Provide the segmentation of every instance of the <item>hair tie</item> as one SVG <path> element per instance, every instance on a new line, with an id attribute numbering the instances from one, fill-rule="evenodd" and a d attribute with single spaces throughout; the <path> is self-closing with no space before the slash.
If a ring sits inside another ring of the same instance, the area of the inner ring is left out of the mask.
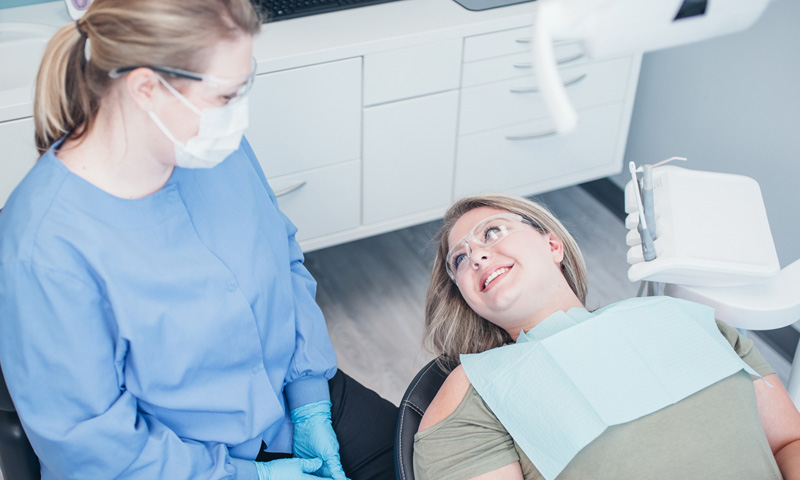
<path id="1" fill-rule="evenodd" d="M 79 24 L 79 20 L 76 20 L 75 25 L 77 30 L 83 39 L 88 40 L 88 36 L 87 32 L 82 29 Z"/>

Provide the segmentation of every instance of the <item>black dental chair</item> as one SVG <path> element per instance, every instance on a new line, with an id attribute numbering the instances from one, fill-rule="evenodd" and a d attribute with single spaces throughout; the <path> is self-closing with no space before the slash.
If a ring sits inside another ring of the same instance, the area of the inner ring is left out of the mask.
<path id="1" fill-rule="evenodd" d="M 446 378 L 450 370 L 455 366 L 455 362 L 450 362 L 442 358 L 439 362 L 433 360 L 423 367 L 411 382 L 403 397 L 399 407 L 394 447 L 396 479 L 401 480 L 414 480 L 413 463 L 413 448 L 414 436 L 418 429 L 422 417 Z M 447 370 L 443 369 L 444 364 Z"/>
<path id="2" fill-rule="evenodd" d="M 0 468 L 4 480 L 37 480 L 41 478 L 39 461 L 32 449 L 26 435 L 23 430 L 6 386 L 2 371 L 0 367 Z"/>

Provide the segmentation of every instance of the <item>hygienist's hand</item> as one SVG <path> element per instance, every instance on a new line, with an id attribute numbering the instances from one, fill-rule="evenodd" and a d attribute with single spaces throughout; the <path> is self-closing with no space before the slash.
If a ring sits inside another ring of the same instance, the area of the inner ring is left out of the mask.
<path id="1" fill-rule="evenodd" d="M 289 458 L 291 459 L 282 459 L 265 462 L 255 462 L 259 480 L 318 480 L 321 478 L 311 474 L 321 468 L 322 464 L 322 460 L 317 458 L 313 459 Z"/>
<path id="2" fill-rule="evenodd" d="M 332 426 L 331 415 L 331 404 L 328 400 L 309 404 L 293 409 L 290 413 L 292 422 L 294 426 L 293 445 L 293 453 L 296 458 L 320 458 L 324 462 L 319 474 L 325 477 L 329 477 L 335 480 L 347 480 L 341 464 L 339 453 L 339 444 Z"/>

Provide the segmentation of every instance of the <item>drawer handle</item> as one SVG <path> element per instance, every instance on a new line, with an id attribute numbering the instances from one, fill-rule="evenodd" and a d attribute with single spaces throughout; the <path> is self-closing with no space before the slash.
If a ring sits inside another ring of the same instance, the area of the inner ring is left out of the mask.
<path id="1" fill-rule="evenodd" d="M 516 41 L 517 43 L 524 44 L 528 44 L 531 42 L 531 38 L 524 37 L 526 38 L 517 38 Z"/>
<path id="2" fill-rule="evenodd" d="M 558 133 L 554 130 L 550 131 L 540 133 L 528 134 L 507 135 L 505 138 L 508 140 L 516 141 L 519 140 L 527 140 L 540 138 L 552 136 Z"/>
<path id="3" fill-rule="evenodd" d="M 284 196 L 297 190 L 301 188 L 306 185 L 307 181 L 303 181 L 301 182 L 296 184 L 288 187 L 275 193 L 276 198 Z"/>
<path id="4" fill-rule="evenodd" d="M 534 93 L 539 91 L 539 87 L 522 87 L 520 88 L 511 88 L 509 91 L 512 93 Z M 585 73 L 571 80 L 564 82 L 564 86 L 567 87 L 575 84 L 585 79 L 589 75 Z"/>
<path id="5" fill-rule="evenodd" d="M 558 60 L 557 63 L 559 65 L 575 61 L 584 57 L 585 53 L 579 53 L 570 57 Z M 516 68 L 521 69 L 525 69 L 532 68 L 532 63 L 518 63 L 513 65 L 515 69 Z"/>

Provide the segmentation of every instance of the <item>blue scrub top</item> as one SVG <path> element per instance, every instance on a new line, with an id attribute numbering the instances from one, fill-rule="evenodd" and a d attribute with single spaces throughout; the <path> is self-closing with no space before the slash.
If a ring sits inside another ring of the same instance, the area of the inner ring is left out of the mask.
<path id="1" fill-rule="evenodd" d="M 164 188 L 145 198 L 130 200 L 112 196 L 70 172 L 50 151 L 44 155 L 12 194 L 0 216 L 0 365 L 26 432 L 41 461 L 43 478 L 230 479 L 235 473 L 229 457 L 254 459 L 263 440 L 271 451 L 291 451 L 291 427 L 287 409 L 328 398 L 327 380 L 335 374 L 335 356 L 321 311 L 314 301 L 316 283 L 302 264 L 303 255 L 294 238 L 296 228 L 278 209 L 276 199 L 246 139 L 238 150 L 213 169 L 176 169 Z"/>

